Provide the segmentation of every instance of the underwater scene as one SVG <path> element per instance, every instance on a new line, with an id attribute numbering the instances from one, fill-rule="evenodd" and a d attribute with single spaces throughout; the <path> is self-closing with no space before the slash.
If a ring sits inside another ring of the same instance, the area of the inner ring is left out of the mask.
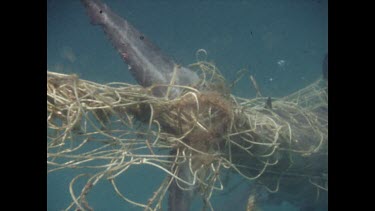
<path id="1" fill-rule="evenodd" d="M 287 211 L 328 211 L 328 0 L 196 0 L 184 1 L 162 0 L 47 0 L 47 211 L 70 210 L 158 210 L 181 211 L 197 210 L 238 211 Z"/>

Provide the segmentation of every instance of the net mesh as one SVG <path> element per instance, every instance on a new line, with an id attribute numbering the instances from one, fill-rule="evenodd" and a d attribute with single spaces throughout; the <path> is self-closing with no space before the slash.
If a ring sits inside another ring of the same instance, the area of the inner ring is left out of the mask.
<path id="1" fill-rule="evenodd" d="M 109 180 L 117 194 L 127 202 L 147 210 L 161 210 L 170 186 L 174 183 L 184 190 L 194 187 L 201 196 L 207 209 L 214 210 L 210 200 L 213 192 L 224 190 L 221 170 L 226 169 L 267 188 L 271 192 L 280 192 L 290 187 L 306 183 L 314 192 L 328 191 L 328 170 L 327 166 L 328 144 L 328 117 L 327 87 L 324 80 L 320 79 L 307 87 L 283 98 L 271 99 L 260 97 L 245 99 L 231 95 L 220 72 L 213 64 L 204 61 L 200 61 L 189 66 L 199 73 L 202 80 L 194 86 L 162 85 L 156 85 L 146 88 L 125 83 L 110 83 L 105 85 L 79 79 L 77 75 L 68 75 L 47 71 L 47 159 L 48 173 L 64 169 L 90 169 L 90 173 L 79 174 L 71 181 L 69 189 L 73 201 L 67 209 L 93 210 L 86 197 L 90 190 L 101 180 Z M 130 167 L 141 167 L 146 165 L 158 169 L 165 173 L 165 178 L 147 201 L 135 201 L 117 187 L 116 180 L 120 175 L 126 174 Z M 182 95 L 173 99 L 152 96 L 153 89 L 160 87 L 177 87 L 182 90 Z M 86 184 L 78 193 L 73 185 L 81 177 L 86 178 Z M 187 168 L 192 178 L 188 180 L 179 173 Z"/>

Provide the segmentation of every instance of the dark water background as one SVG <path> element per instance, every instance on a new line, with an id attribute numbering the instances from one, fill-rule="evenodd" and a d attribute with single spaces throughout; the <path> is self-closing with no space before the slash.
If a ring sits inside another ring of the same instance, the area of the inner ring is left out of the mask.
<path id="1" fill-rule="evenodd" d="M 185 66 L 196 61 L 195 54 L 197 50 L 203 48 L 208 52 L 208 60 L 213 61 L 229 81 L 235 80 L 237 71 L 244 68 L 249 71 L 232 91 L 236 95 L 249 98 L 254 97 L 255 93 L 248 79 L 249 74 L 253 75 L 257 81 L 264 96 L 284 96 L 305 86 L 321 77 L 323 57 L 328 50 L 328 17 L 327 0 L 194 0 L 186 1 L 164 0 L 104 0 L 112 10 L 128 20 L 176 61 Z M 100 27 L 91 25 L 80 1 L 47 0 L 47 69 L 56 72 L 78 74 L 81 78 L 101 83 L 117 81 L 135 83 L 120 57 L 112 47 Z M 130 198 L 144 202 L 148 197 L 147 193 L 152 193 L 157 184 L 161 182 L 164 175 L 152 168 L 133 169 L 124 177 L 119 180 L 130 194 Z M 49 174 L 47 180 L 48 210 L 53 211 L 66 208 L 70 201 L 68 186 L 70 181 L 78 174 L 71 170 Z M 121 201 L 108 182 L 102 181 L 89 195 L 88 200 L 95 210 L 140 210 Z M 225 195 L 213 196 L 213 205 L 218 210 L 243 210 L 239 205 L 247 200 L 248 192 L 245 183 L 234 191 Z M 298 210 L 285 202 L 282 206 L 266 206 L 262 210 Z M 241 179 L 232 177 L 230 184 L 236 184 Z"/>

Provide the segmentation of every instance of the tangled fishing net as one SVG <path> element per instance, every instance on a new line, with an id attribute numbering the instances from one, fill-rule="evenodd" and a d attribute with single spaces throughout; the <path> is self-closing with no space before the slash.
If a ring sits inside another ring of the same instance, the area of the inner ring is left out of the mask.
<path id="1" fill-rule="evenodd" d="M 183 190 L 194 187 L 203 200 L 205 209 L 215 210 L 210 201 L 213 192 L 223 190 L 225 186 L 221 178 L 223 168 L 267 188 L 271 192 L 277 192 L 292 185 L 307 183 L 316 193 L 328 191 L 328 171 L 327 165 L 328 145 L 327 92 L 324 80 L 319 80 L 307 87 L 283 98 L 273 99 L 259 96 L 253 99 L 245 99 L 231 95 L 225 85 L 225 81 L 215 66 L 205 61 L 199 61 L 189 67 L 200 73 L 202 81 L 193 87 L 174 85 L 172 81 L 167 87 L 177 87 L 183 90 L 180 96 L 173 99 L 152 96 L 153 89 L 163 86 L 158 84 L 146 88 L 125 83 L 100 84 L 80 79 L 77 75 L 68 75 L 47 71 L 47 159 L 48 173 L 64 169 L 90 169 L 92 173 L 79 174 L 71 181 L 69 189 L 73 202 L 65 209 L 93 210 L 86 196 L 100 180 L 109 180 L 116 193 L 127 202 L 146 210 L 162 210 L 170 185 L 176 185 Z M 165 178 L 147 201 L 137 201 L 127 196 L 126 191 L 121 191 L 115 180 L 120 176 L 126 174 L 130 167 L 141 167 L 148 165 L 165 173 Z M 86 178 L 86 185 L 78 192 L 74 186 L 77 180 Z M 193 178 L 187 179 L 181 175 L 182 169 L 188 169 Z"/>

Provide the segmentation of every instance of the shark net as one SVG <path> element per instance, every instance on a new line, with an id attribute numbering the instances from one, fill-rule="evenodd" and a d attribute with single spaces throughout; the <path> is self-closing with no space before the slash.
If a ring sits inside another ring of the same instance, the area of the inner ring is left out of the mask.
<path id="1" fill-rule="evenodd" d="M 315 195 L 319 197 L 319 193 L 328 191 L 328 173 L 327 166 L 328 144 L 327 93 L 325 81 L 319 80 L 309 86 L 286 97 L 272 100 L 264 97 L 245 99 L 231 95 L 225 85 L 225 80 L 215 66 L 205 61 L 200 61 L 189 66 L 200 73 L 202 81 L 193 87 L 174 85 L 172 81 L 167 87 L 177 87 L 183 91 L 179 97 L 173 99 L 156 97 L 152 95 L 154 89 L 162 85 L 156 85 L 146 88 L 125 83 L 100 84 L 80 79 L 77 75 L 68 75 L 47 71 L 47 173 L 68 169 L 81 169 L 70 183 L 69 190 L 73 202 L 65 210 L 93 210 L 86 196 L 100 180 L 106 180 L 110 182 L 118 196 L 127 202 L 146 210 L 165 210 L 163 203 L 167 198 L 168 191 L 173 184 L 183 190 L 191 188 L 203 199 L 204 209 L 215 210 L 210 201 L 213 192 L 225 189 L 225 185 L 221 179 L 223 170 L 231 171 L 266 188 L 270 192 L 281 192 L 286 189 L 306 183 Z M 135 201 L 115 182 L 118 177 L 127 173 L 130 167 L 141 168 L 145 166 L 155 168 L 165 173 L 165 178 L 146 201 Z M 76 181 L 84 179 L 86 184 L 81 190 L 75 188 Z M 184 177 L 182 171 L 187 171 L 190 177 Z M 250 196 L 249 201 L 253 202 L 254 196 Z M 84 173 L 87 168 L 91 173 Z"/>

